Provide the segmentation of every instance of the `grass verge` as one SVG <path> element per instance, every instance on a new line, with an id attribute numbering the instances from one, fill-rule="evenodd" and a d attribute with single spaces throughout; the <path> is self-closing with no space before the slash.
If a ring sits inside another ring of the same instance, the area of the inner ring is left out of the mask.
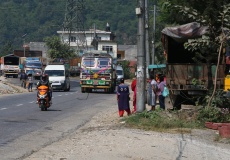
<path id="1" fill-rule="evenodd" d="M 126 127 L 134 128 L 136 129 L 149 130 L 161 132 L 178 133 L 190 133 L 191 129 L 200 128 L 198 129 L 204 128 L 204 124 L 198 121 L 194 118 L 194 113 L 186 111 L 180 112 L 182 111 L 171 111 L 171 112 L 159 110 L 154 110 L 156 111 L 148 112 L 146 111 L 139 113 L 134 114 L 128 117 L 123 118 L 122 120 L 126 122 L 126 124 L 125 122 Z"/>

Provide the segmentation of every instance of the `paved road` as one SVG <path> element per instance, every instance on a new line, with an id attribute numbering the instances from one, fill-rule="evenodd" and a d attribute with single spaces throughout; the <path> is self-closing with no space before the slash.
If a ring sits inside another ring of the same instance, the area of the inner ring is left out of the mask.
<path id="1" fill-rule="evenodd" d="M 0 97 L 0 145 L 0 150 L 1 160 L 23 158 L 37 150 L 54 142 L 69 134 L 90 120 L 91 117 L 107 106 L 103 103 L 107 100 L 115 98 L 113 94 L 93 93 L 80 93 L 79 81 L 76 79 L 71 81 L 71 90 L 68 92 L 59 92 L 57 91 L 53 92 L 53 105 L 46 111 L 41 111 L 36 103 L 36 91 L 26 93 L 4 96 Z M 11 83 L 18 83 L 17 79 L 10 79 Z"/>

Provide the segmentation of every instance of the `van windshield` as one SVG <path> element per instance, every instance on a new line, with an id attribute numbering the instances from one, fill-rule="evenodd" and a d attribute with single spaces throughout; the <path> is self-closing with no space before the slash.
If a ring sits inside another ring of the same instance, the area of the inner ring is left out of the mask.
<path id="1" fill-rule="evenodd" d="M 119 75 L 123 75 L 123 71 L 121 70 L 116 70 L 116 74 Z"/>
<path id="2" fill-rule="evenodd" d="M 45 72 L 43 73 L 48 74 L 48 76 L 52 77 L 53 76 L 64 76 L 64 71 L 62 70 L 45 70 Z"/>

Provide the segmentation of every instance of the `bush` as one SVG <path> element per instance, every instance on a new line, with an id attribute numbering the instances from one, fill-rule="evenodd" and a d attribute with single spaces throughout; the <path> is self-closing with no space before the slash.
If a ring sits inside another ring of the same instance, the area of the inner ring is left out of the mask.
<path id="1" fill-rule="evenodd" d="M 138 113 L 129 117 L 125 118 L 126 122 L 126 124 L 128 127 L 141 129 L 147 130 L 162 131 L 169 131 L 170 129 L 187 128 L 191 129 L 192 128 L 200 128 L 201 125 L 194 120 L 189 120 L 185 118 L 181 118 L 184 116 L 179 115 L 182 113 L 174 112 L 169 114 L 172 116 L 167 116 L 169 115 L 165 113 L 168 111 L 156 110 L 155 111 L 149 112 L 145 111 L 141 113 Z"/>
<path id="2" fill-rule="evenodd" d="M 227 108 L 220 108 L 212 106 L 213 107 L 209 106 L 211 107 L 204 107 L 200 109 L 197 116 L 197 120 L 198 120 L 203 123 L 206 122 L 220 122 L 218 123 L 226 122 L 230 122 L 230 118 L 229 109 Z"/>

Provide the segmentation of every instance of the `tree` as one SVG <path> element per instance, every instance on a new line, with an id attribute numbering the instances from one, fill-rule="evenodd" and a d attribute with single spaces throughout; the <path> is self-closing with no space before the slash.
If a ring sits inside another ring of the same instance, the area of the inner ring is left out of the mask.
<path id="1" fill-rule="evenodd" d="M 13 48 L 12 43 L 13 42 L 7 41 L 3 46 L 1 50 L 3 51 L 1 52 L 0 56 L 4 56 L 10 54 L 14 53 L 13 52 Z"/>
<path id="2" fill-rule="evenodd" d="M 68 59 L 76 56 L 75 51 L 72 49 L 71 49 L 69 45 L 64 43 L 64 44 L 61 42 L 60 37 L 56 36 L 51 36 L 53 37 L 46 37 L 44 40 L 44 41 L 48 47 L 49 48 L 48 50 L 48 54 L 51 59 L 61 58 L 64 59 Z"/>
<path id="3" fill-rule="evenodd" d="M 225 0 L 221 0 L 219 1 L 202 1 L 202 4 L 206 2 L 206 4 L 201 6 L 197 6 L 196 5 L 197 9 L 190 7 L 178 5 L 172 5 L 169 3 L 171 7 L 178 11 L 178 16 L 182 15 L 186 17 L 190 20 L 198 22 L 203 26 L 207 26 L 207 32 L 200 38 L 190 40 L 184 44 L 186 49 L 195 51 L 196 53 L 194 60 L 199 63 L 206 62 L 208 69 L 208 89 L 214 89 L 210 98 L 208 102 L 208 106 L 210 106 L 212 98 L 214 97 L 216 86 L 217 69 L 216 68 L 214 87 L 213 86 L 212 74 L 211 69 L 214 61 L 218 67 L 222 58 L 224 57 L 223 52 L 223 48 L 226 44 L 228 38 L 229 40 L 229 36 L 230 18 L 230 3 Z"/>

